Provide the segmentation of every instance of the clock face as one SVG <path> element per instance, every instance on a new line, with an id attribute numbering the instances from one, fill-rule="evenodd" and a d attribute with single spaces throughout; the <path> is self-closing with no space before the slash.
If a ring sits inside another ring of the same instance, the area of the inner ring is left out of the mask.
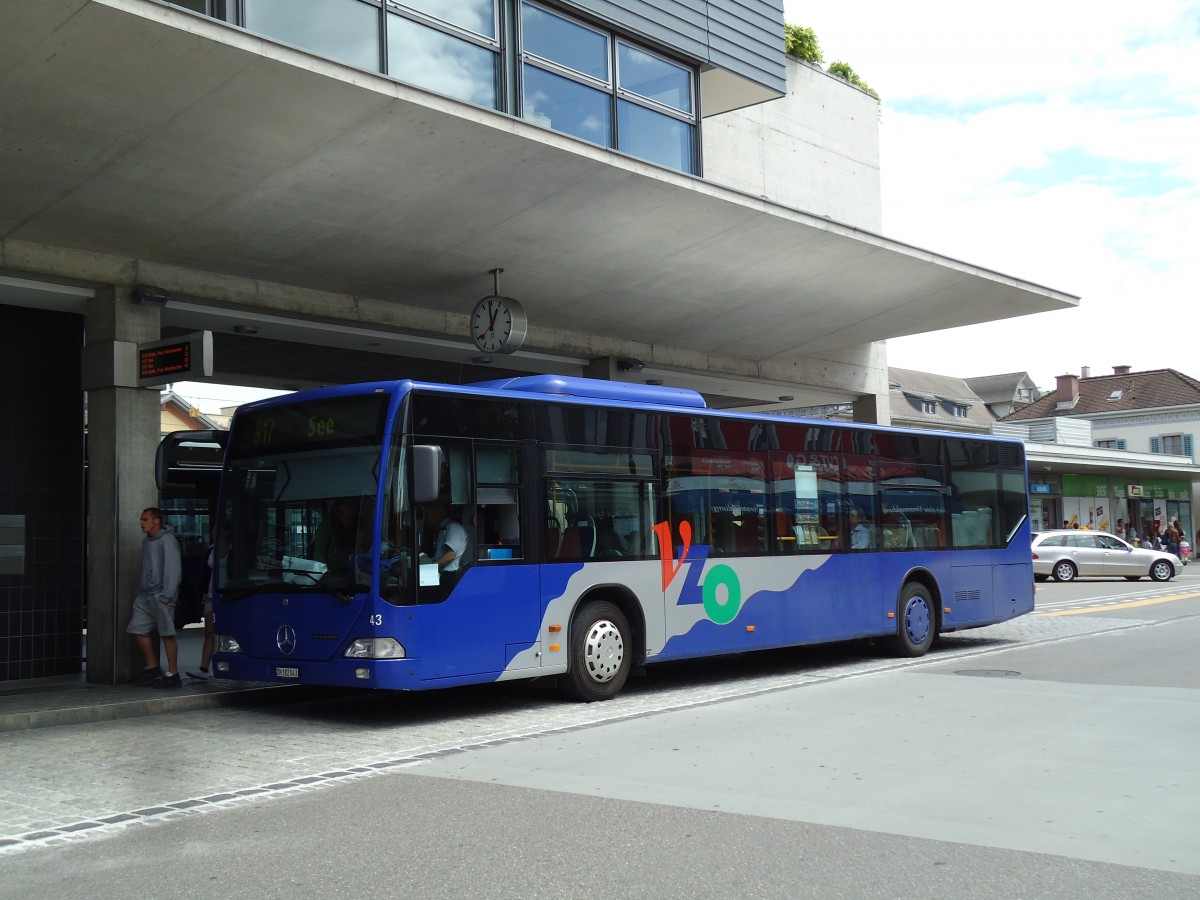
<path id="1" fill-rule="evenodd" d="M 510 298 L 493 295 L 482 299 L 475 307 L 470 320 L 471 335 L 478 350 L 491 353 L 509 353 L 519 348 L 525 339 L 527 328 L 527 322 L 520 304 Z"/>

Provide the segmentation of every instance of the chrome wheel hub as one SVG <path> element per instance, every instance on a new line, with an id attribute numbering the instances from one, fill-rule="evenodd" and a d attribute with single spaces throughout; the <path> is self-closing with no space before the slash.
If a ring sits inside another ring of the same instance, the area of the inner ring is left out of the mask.
<path id="1" fill-rule="evenodd" d="M 592 624 L 585 638 L 584 645 L 584 669 L 595 683 L 605 683 L 613 679 L 620 669 L 624 654 L 624 644 L 619 630 L 610 620 L 600 620 Z"/>

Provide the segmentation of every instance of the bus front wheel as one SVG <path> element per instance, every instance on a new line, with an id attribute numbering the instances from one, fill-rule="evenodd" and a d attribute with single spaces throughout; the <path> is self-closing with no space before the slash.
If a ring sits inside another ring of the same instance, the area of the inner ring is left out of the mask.
<path id="1" fill-rule="evenodd" d="M 924 655 L 930 648 L 936 635 L 936 608 L 930 590 L 924 585 L 917 582 L 909 582 L 904 588 L 897 602 L 897 632 L 892 638 L 893 648 L 898 655 L 906 657 L 918 657 Z"/>
<path id="2" fill-rule="evenodd" d="M 626 617 L 616 605 L 607 601 L 594 601 L 586 604 L 578 610 L 571 622 L 569 668 L 563 684 L 564 691 L 573 698 L 587 702 L 611 699 L 621 690 L 631 670 L 633 649 L 630 629 Z"/>

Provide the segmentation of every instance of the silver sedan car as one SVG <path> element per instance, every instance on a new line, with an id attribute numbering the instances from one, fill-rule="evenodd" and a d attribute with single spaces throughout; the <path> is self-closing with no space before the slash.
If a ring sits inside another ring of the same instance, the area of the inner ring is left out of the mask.
<path id="1" fill-rule="evenodd" d="M 1043 581 L 1050 577 L 1062 582 L 1071 581 L 1077 577 L 1123 576 L 1129 580 L 1136 580 L 1147 575 L 1155 581 L 1167 581 L 1174 577 L 1182 563 L 1178 558 L 1168 553 L 1150 549 L 1136 548 L 1116 536 L 1103 532 L 1080 530 L 1051 530 L 1035 534 L 1032 543 L 1034 578 Z"/>

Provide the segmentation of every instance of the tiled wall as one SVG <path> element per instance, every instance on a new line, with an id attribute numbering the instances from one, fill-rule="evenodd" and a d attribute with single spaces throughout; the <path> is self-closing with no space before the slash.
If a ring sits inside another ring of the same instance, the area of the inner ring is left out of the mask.
<path id="1" fill-rule="evenodd" d="M 0 682 L 81 672 L 84 595 L 84 545 L 85 523 L 83 403 L 81 380 L 82 316 L 0 305 L 0 524 L 0 637 Z"/>

